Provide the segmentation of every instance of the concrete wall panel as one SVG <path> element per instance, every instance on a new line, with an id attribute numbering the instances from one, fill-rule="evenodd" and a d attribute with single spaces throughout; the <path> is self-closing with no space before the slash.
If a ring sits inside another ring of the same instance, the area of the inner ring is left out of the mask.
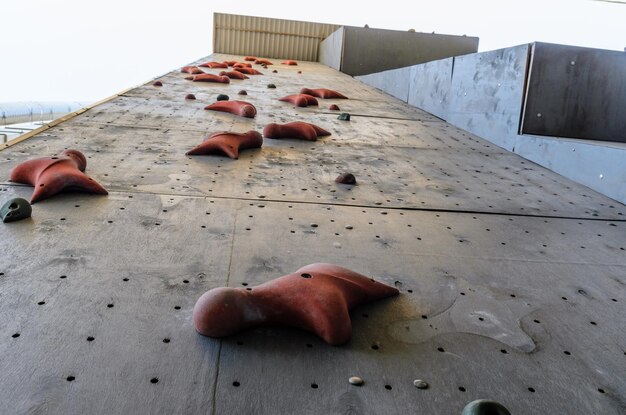
<path id="1" fill-rule="evenodd" d="M 429 112 L 438 117 L 446 120 L 448 111 L 448 97 L 451 85 L 454 62 L 454 58 L 449 58 L 412 66 L 411 70 L 409 83 L 408 102 L 409 104 Z"/>
<path id="2" fill-rule="evenodd" d="M 447 119 L 450 123 L 489 140 L 508 150 L 513 150 L 518 132 L 523 100 L 529 45 L 525 45 L 455 58 L 451 88 L 449 96 L 449 111 Z"/>
<path id="3" fill-rule="evenodd" d="M 410 74 L 412 70 L 412 67 L 407 67 L 403 68 L 395 69 L 378 73 L 354 77 L 368 85 L 383 91 L 405 102 L 408 100 L 409 90 Z"/>
<path id="4" fill-rule="evenodd" d="M 319 62 L 337 70 L 341 70 L 341 63 L 343 48 L 345 27 L 340 27 L 320 43 L 319 50 Z"/>

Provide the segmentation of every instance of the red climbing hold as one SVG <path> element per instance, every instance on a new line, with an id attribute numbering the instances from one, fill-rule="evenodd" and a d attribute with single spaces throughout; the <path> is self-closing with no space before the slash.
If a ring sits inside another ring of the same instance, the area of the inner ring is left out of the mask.
<path id="1" fill-rule="evenodd" d="M 236 64 L 237 64 L 237 61 L 224 61 L 223 63 L 229 66 L 230 67 L 231 67 Z"/>
<path id="2" fill-rule="evenodd" d="M 272 65 L 274 64 L 270 61 L 266 59 L 257 59 L 253 62 L 256 64 L 265 65 Z"/>
<path id="3" fill-rule="evenodd" d="M 212 110 L 216 111 L 227 112 L 236 115 L 249 118 L 254 118 L 257 112 L 255 106 L 245 101 L 240 101 L 234 100 L 232 101 L 219 101 L 209 105 L 203 109 L 208 110 Z"/>
<path id="4" fill-rule="evenodd" d="M 246 63 L 235 63 L 237 64 L 233 65 L 233 68 L 251 68 L 252 66 L 252 64 Z"/>
<path id="5" fill-rule="evenodd" d="M 185 97 L 186 100 L 195 100 L 196 98 L 194 94 L 187 94 Z"/>
<path id="6" fill-rule="evenodd" d="M 152 85 L 156 87 L 160 87 L 163 86 L 162 82 L 160 81 L 155 81 Z"/>
<path id="7" fill-rule="evenodd" d="M 226 76 L 219 76 L 211 74 L 209 74 L 203 73 L 205 74 L 195 75 L 185 77 L 186 80 L 190 80 L 194 82 L 205 82 L 226 83 L 230 83 L 230 78 Z"/>
<path id="8" fill-rule="evenodd" d="M 262 326 L 275 326 L 280 325 L 300 328 L 315 333 L 330 345 L 340 345 L 346 343 L 351 337 L 352 329 L 349 311 L 356 306 L 373 301 L 397 295 L 397 289 L 340 266 L 329 264 L 318 263 L 305 266 L 293 273 L 273 280 L 249 289 L 225 287 L 215 288 L 203 294 L 196 302 L 193 312 L 193 319 L 196 330 L 203 335 L 214 337 L 223 337 L 235 334 L 244 330 Z"/>
<path id="9" fill-rule="evenodd" d="M 306 107 L 310 105 L 318 106 L 318 102 L 316 98 L 310 95 L 304 94 L 294 94 L 296 95 L 291 95 L 280 98 L 279 97 L 279 101 L 288 102 L 296 106 L 301 107 Z"/>
<path id="10" fill-rule="evenodd" d="M 221 76 L 226 76 L 231 79 L 236 79 L 240 80 L 249 79 L 249 77 L 242 73 L 234 70 L 232 71 L 223 71 L 218 74 Z"/>
<path id="11" fill-rule="evenodd" d="M 242 68 L 236 67 L 238 68 L 234 68 L 234 70 L 245 74 L 248 75 L 263 75 L 263 73 L 253 68 L 241 67 Z"/>
<path id="12" fill-rule="evenodd" d="M 250 56 L 245 56 L 244 59 L 246 61 L 256 61 L 257 59 L 256 57 Z"/>
<path id="13" fill-rule="evenodd" d="M 335 104 L 333 104 L 329 106 L 329 110 L 338 111 L 341 109 Z"/>
<path id="14" fill-rule="evenodd" d="M 66 190 L 75 190 L 88 193 L 103 194 L 109 194 L 103 187 L 84 173 L 86 166 L 86 158 L 79 150 L 65 150 L 60 156 L 39 158 L 25 161 L 14 168 L 10 177 L 10 181 L 18 183 L 29 184 L 35 187 L 31 200 L 32 204 Z"/>
<path id="15" fill-rule="evenodd" d="M 292 66 L 296 66 L 298 65 L 297 61 L 291 60 L 288 60 L 284 61 L 280 64 Z"/>
<path id="16" fill-rule="evenodd" d="M 233 159 L 238 159 L 239 151 L 244 149 L 259 148 L 263 145 L 263 137 L 256 131 L 252 130 L 245 133 L 223 132 L 215 133 L 204 139 L 204 142 L 185 154 L 190 155 L 223 154 Z"/>
<path id="17" fill-rule="evenodd" d="M 182 73 L 186 73 L 194 75 L 196 74 L 200 74 L 204 73 L 202 70 L 195 66 L 184 66 L 181 70 Z"/>
<path id="18" fill-rule="evenodd" d="M 329 99 L 337 98 L 338 99 L 348 99 L 347 97 L 340 93 L 336 91 L 328 89 L 322 88 L 316 89 L 302 88 L 300 92 L 302 94 L 308 94 L 314 96 L 318 98 Z"/>
<path id="19" fill-rule="evenodd" d="M 267 138 L 279 139 L 284 138 L 294 138 L 312 141 L 316 141 L 317 137 L 330 135 L 329 132 L 313 124 L 302 122 L 292 122 L 285 124 L 279 124 L 273 123 L 266 125 L 263 131 L 263 135 Z"/>
<path id="20" fill-rule="evenodd" d="M 216 68 L 228 68 L 228 66 L 226 63 L 218 62 L 208 62 L 197 65 L 197 66 L 201 67 Z"/>

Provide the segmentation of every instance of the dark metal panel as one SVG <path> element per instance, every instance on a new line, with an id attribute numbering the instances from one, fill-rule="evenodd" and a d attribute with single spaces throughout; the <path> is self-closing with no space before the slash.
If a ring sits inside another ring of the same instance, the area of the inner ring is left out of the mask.
<path id="1" fill-rule="evenodd" d="M 378 29 L 351 27 L 345 27 L 345 33 L 343 55 L 341 71 L 352 76 L 369 74 L 413 65 L 439 59 L 477 52 L 478 47 L 478 38 L 474 37 L 408 32 Z"/>
<path id="2" fill-rule="evenodd" d="M 611 141 L 626 142 L 626 54 L 621 52 L 543 43 L 534 43 L 532 50 L 532 59 L 525 102 L 522 133 L 529 134 Z"/>

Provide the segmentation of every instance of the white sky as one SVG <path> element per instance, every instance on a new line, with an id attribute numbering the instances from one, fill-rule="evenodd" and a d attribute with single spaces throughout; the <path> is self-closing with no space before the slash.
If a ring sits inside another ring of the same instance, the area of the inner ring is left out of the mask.
<path id="1" fill-rule="evenodd" d="M 211 53 L 213 12 L 219 12 L 301 20 L 389 29 L 406 30 L 413 28 L 417 31 L 476 36 L 480 38 L 479 52 L 538 41 L 617 50 L 623 51 L 626 46 L 626 4 L 608 3 L 590 0 L 403 0 L 363 1 L 319 0 L 278 1 L 274 0 L 238 1 L 186 0 L 182 1 L 110 0 L 94 2 L 86 0 L 0 0 L 0 102 L 37 100 L 42 101 L 96 101 L 181 66 Z"/>

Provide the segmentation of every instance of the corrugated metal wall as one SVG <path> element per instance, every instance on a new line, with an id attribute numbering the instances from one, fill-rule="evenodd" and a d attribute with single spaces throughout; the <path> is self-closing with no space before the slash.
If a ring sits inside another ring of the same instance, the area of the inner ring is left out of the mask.
<path id="1" fill-rule="evenodd" d="M 318 61 L 319 45 L 321 41 L 341 26 L 337 25 L 238 15 L 214 13 L 214 28 L 213 51 L 217 53 L 222 53 L 240 55 L 251 55 L 270 58 L 292 59 L 306 61 Z"/>

